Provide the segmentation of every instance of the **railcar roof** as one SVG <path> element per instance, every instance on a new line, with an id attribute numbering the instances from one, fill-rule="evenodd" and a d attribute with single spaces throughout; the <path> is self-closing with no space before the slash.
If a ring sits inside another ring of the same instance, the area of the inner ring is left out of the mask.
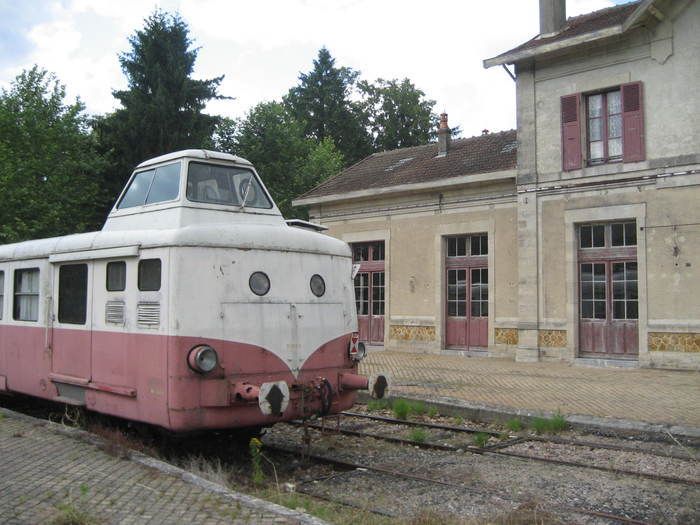
<path id="1" fill-rule="evenodd" d="M 226 153 L 219 152 L 201 149 L 190 149 L 173 152 L 144 161 L 135 168 L 139 168 L 185 157 L 208 160 L 209 159 L 230 161 L 238 163 L 252 165 L 247 159 Z"/>
<path id="2" fill-rule="evenodd" d="M 150 248 L 180 246 L 220 247 L 317 253 L 349 257 L 352 253 L 344 242 L 323 234 L 285 225 L 237 224 L 207 224 L 188 226 L 176 229 L 156 230 L 115 230 L 101 231 L 28 241 L 0 246 L 0 261 L 45 258 L 51 255 L 126 247 Z"/>

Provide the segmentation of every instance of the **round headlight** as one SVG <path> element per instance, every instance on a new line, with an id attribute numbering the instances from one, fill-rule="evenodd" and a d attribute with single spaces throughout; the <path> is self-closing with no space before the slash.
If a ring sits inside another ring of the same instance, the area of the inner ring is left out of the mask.
<path id="1" fill-rule="evenodd" d="M 315 296 L 320 297 L 324 295 L 326 288 L 324 279 L 318 274 L 314 274 L 311 278 L 310 283 L 310 287 L 312 292 Z"/>
<path id="2" fill-rule="evenodd" d="M 268 293 L 270 286 L 270 281 L 268 277 L 265 273 L 257 271 L 252 274 L 249 279 L 249 284 L 251 291 L 257 295 L 262 296 Z"/>
<path id="3" fill-rule="evenodd" d="M 191 349 L 188 356 L 188 364 L 195 372 L 206 373 L 210 372 L 216 368 L 218 364 L 218 356 L 215 350 L 211 347 L 207 345 L 199 345 Z"/>

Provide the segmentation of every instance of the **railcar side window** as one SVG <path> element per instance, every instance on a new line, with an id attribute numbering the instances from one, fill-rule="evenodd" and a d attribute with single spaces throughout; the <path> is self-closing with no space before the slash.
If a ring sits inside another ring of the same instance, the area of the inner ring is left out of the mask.
<path id="1" fill-rule="evenodd" d="M 107 291 L 124 291 L 126 286 L 126 263 L 123 261 L 115 261 L 107 263 L 106 274 L 106 287 Z"/>
<path id="2" fill-rule="evenodd" d="M 177 198 L 179 193 L 180 170 L 181 164 L 178 162 L 156 168 L 140 172 L 135 175 L 120 202 L 117 208 L 122 209 L 172 200 Z"/>
<path id="3" fill-rule="evenodd" d="M 4 271 L 0 271 L 0 319 L 4 318 L 3 317 L 4 307 Z"/>
<path id="4" fill-rule="evenodd" d="M 87 264 L 74 264 L 60 266 L 59 273 L 58 321 L 61 323 L 74 324 L 85 324 L 86 320 L 87 306 L 87 297 L 88 271 Z"/>
<path id="5" fill-rule="evenodd" d="M 39 299 L 39 281 L 40 273 L 38 268 L 30 268 L 15 270 L 14 275 L 14 292 L 13 319 L 23 321 L 38 321 Z"/>
<path id="6" fill-rule="evenodd" d="M 161 284 L 161 259 L 144 259 L 139 262 L 138 271 L 138 287 L 140 291 L 156 291 L 160 290 Z"/>
<path id="7" fill-rule="evenodd" d="M 225 205 L 241 206 L 245 203 L 245 207 L 271 209 L 272 204 L 264 192 L 258 180 L 251 170 L 229 166 L 207 164 L 196 162 L 189 162 L 186 196 L 190 201 Z"/>

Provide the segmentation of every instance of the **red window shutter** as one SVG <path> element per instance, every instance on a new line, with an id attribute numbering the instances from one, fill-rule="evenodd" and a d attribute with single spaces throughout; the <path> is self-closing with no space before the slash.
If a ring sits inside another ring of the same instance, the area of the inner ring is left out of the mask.
<path id="1" fill-rule="evenodd" d="M 564 171 L 568 171 L 580 169 L 582 163 L 581 144 L 580 121 L 580 94 L 575 94 L 561 97 L 562 144 L 562 163 Z"/>
<path id="2" fill-rule="evenodd" d="M 633 82 L 635 83 L 623 84 L 621 87 L 623 130 L 622 128 L 623 148 L 623 162 L 633 162 L 645 160 L 643 113 L 643 94 L 641 82 Z"/>

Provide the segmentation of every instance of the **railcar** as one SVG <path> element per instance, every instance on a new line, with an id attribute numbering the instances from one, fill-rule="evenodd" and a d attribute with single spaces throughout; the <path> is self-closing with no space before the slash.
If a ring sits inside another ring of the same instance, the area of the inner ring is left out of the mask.
<path id="1" fill-rule="evenodd" d="M 0 246 L 0 391 L 21 393 L 85 407 L 89 410 L 156 425 L 174 431 L 264 426 L 280 421 L 342 411 L 352 406 L 358 390 L 368 388 L 370 379 L 357 374 L 357 365 L 365 350 L 358 341 L 350 249 L 345 243 L 316 231 L 286 223 L 251 163 L 237 156 L 204 150 L 186 150 L 154 158 L 138 165 L 100 231 Z M 386 381 L 382 376 L 371 382 L 377 395 L 382 395 Z"/>

